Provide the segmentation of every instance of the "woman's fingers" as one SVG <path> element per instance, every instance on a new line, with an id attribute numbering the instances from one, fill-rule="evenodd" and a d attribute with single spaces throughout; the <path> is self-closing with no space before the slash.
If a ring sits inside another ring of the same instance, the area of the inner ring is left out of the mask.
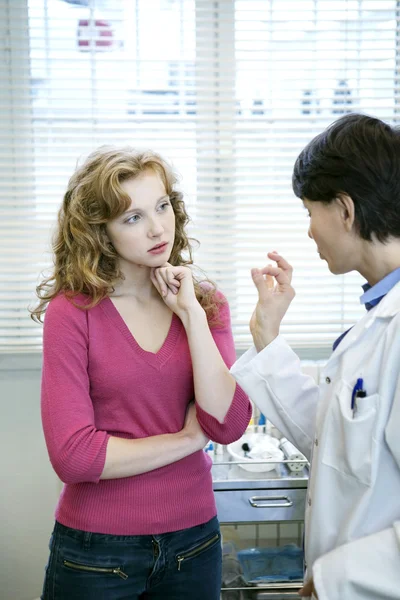
<path id="1" fill-rule="evenodd" d="M 172 269 L 165 269 L 165 278 L 168 285 L 172 290 L 172 287 L 176 289 L 180 287 L 180 283 L 178 279 L 175 276 Z"/>
<path id="2" fill-rule="evenodd" d="M 168 287 L 161 273 L 161 269 L 155 269 L 154 274 L 158 285 L 156 286 L 160 294 L 164 297 L 166 296 L 168 291 Z"/>
<path id="3" fill-rule="evenodd" d="M 156 277 L 155 270 L 156 269 L 152 268 L 151 267 L 150 276 L 151 281 L 156 289 L 160 295 L 162 295 L 160 287 L 158 281 Z"/>
<path id="4" fill-rule="evenodd" d="M 165 283 L 172 293 L 176 295 L 178 292 L 180 286 L 180 282 L 176 278 L 172 267 L 168 267 L 166 268 L 162 268 L 158 270 Z"/>
<path id="5" fill-rule="evenodd" d="M 180 281 L 176 278 L 172 267 L 161 267 L 154 269 L 154 275 L 156 279 L 158 286 L 156 286 L 160 294 L 164 297 L 167 295 L 168 289 L 174 294 L 177 295 L 180 285 Z"/>

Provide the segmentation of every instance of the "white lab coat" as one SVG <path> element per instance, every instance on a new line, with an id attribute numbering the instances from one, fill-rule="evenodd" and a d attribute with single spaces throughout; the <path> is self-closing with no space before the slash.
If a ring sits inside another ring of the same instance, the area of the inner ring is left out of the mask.
<path id="1" fill-rule="evenodd" d="M 305 557 L 307 573 L 313 576 L 319 600 L 383 600 L 400 599 L 400 282 L 352 328 L 336 349 L 324 369 L 319 388 L 311 377 L 302 374 L 299 359 L 280 335 L 258 355 L 253 347 L 232 366 L 232 374 L 254 402 L 276 427 L 312 461 L 305 517 Z M 367 396 L 359 399 L 354 419 L 350 408 L 353 385 L 362 376 Z"/>

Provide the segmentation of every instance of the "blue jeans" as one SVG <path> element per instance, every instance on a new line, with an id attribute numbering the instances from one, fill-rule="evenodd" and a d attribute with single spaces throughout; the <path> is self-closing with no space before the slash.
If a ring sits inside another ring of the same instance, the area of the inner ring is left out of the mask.
<path id="1" fill-rule="evenodd" d="M 190 528 L 160 535 L 118 536 L 86 532 L 69 528 L 56 522 L 50 542 L 50 553 L 41 600 L 216 600 L 220 598 L 222 560 L 220 531 L 218 521 L 215 517 L 207 523 Z"/>

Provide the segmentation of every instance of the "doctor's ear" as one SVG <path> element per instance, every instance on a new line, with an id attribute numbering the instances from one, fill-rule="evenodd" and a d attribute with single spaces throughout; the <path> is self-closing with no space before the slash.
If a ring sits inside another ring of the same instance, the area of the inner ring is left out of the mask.
<path id="1" fill-rule="evenodd" d="M 354 203 L 352 199 L 349 195 L 345 194 L 341 194 L 336 197 L 337 204 L 342 220 L 343 224 L 347 231 L 351 231 L 353 227 L 355 219 L 355 208 Z"/>

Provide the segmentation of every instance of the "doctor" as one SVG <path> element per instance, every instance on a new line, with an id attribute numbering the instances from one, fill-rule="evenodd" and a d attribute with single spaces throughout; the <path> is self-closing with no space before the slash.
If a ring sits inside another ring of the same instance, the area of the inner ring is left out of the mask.
<path id="1" fill-rule="evenodd" d="M 305 539 L 306 583 L 299 595 L 326 600 L 387 600 L 400 598 L 400 132 L 377 119 L 353 113 L 340 119 L 311 141 L 298 157 L 293 172 L 293 190 L 302 200 L 310 218 L 309 235 L 316 243 L 319 254 L 334 275 L 357 270 L 367 281 L 360 299 L 367 311 L 358 323 L 335 342 L 333 353 L 322 374 L 320 387 L 311 378 L 302 374 L 299 359 L 279 333 L 280 323 L 295 294 L 291 284 L 292 269 L 283 257 L 274 252 L 267 255 L 277 265 L 251 271 L 259 297 L 250 325 L 255 347 L 242 356 L 232 369 L 235 378 L 261 410 L 312 462 L 305 516 Z"/>

